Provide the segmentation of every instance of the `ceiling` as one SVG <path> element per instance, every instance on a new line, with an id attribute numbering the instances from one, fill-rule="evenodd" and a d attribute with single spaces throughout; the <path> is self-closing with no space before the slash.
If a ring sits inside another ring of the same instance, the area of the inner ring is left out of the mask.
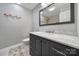
<path id="1" fill-rule="evenodd" d="M 32 10 L 40 3 L 21 3 L 20 5 L 28 9 Z"/>

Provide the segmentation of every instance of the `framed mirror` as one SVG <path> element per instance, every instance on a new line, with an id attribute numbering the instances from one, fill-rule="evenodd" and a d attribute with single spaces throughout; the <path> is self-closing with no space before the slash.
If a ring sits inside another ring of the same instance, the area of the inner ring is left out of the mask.
<path id="1" fill-rule="evenodd" d="M 50 25 L 63 24 L 74 23 L 74 3 L 53 3 L 48 6 L 44 8 L 39 11 L 39 25 L 41 26 Z"/>

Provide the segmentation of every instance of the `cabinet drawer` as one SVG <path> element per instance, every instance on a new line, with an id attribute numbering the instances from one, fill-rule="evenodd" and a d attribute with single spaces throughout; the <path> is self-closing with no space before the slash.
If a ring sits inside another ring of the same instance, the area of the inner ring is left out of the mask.
<path id="1" fill-rule="evenodd" d="M 50 46 L 50 51 L 53 47 L 54 48 L 63 54 L 69 56 L 75 56 L 79 55 L 79 50 L 75 48 L 68 46 L 62 44 L 57 42 L 51 41 Z"/>
<path id="2" fill-rule="evenodd" d="M 65 54 L 58 50 L 54 48 L 51 48 L 50 51 L 50 56 L 67 56 Z"/>

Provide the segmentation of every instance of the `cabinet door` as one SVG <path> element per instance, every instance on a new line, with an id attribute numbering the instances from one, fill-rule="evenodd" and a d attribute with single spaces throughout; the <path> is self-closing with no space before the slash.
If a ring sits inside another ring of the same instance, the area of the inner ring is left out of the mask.
<path id="1" fill-rule="evenodd" d="M 58 51 L 58 53 L 59 53 L 63 55 L 70 56 L 78 56 L 79 54 L 79 50 L 75 48 L 62 44 L 57 42 L 51 41 L 50 44 L 50 55 L 54 55 L 58 54 L 53 52 Z M 60 54 L 60 56 L 61 56 L 61 55 Z"/>
<path id="2" fill-rule="evenodd" d="M 35 51 L 36 45 L 36 39 L 35 35 L 30 34 L 30 53 L 32 56 L 36 55 Z"/>
<path id="3" fill-rule="evenodd" d="M 65 52 L 63 52 L 65 48 L 65 46 L 61 46 L 63 45 L 56 43 L 58 42 L 50 41 L 50 56 L 65 56 L 66 55 Z"/>
<path id="4" fill-rule="evenodd" d="M 40 37 L 36 36 L 37 35 L 30 34 L 30 54 L 33 56 L 40 56 L 41 54 L 41 42 Z"/>
<path id="5" fill-rule="evenodd" d="M 49 41 L 48 40 L 44 40 L 43 38 L 42 43 L 42 56 L 49 56 Z"/>
<path id="6" fill-rule="evenodd" d="M 61 52 L 54 48 L 51 48 L 50 51 L 50 56 L 67 56 L 65 54 Z"/>
<path id="7" fill-rule="evenodd" d="M 37 56 L 41 56 L 41 40 L 40 39 L 36 39 L 36 41 L 35 52 Z"/>

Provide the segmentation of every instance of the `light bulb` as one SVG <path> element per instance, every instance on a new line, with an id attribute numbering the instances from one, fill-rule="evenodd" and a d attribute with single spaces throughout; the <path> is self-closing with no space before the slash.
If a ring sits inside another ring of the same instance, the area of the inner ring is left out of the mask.
<path id="1" fill-rule="evenodd" d="M 51 7 L 53 8 L 50 8 L 47 10 L 51 11 L 55 10 L 55 7 Z"/>

